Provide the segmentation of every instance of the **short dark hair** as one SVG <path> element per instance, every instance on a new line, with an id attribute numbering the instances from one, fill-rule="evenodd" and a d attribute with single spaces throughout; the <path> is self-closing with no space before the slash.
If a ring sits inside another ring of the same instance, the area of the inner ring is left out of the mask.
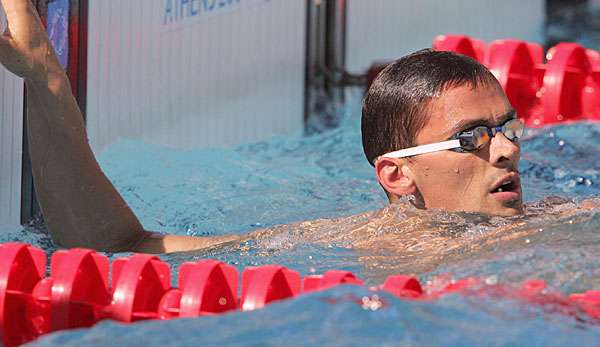
<path id="1" fill-rule="evenodd" d="M 366 93 L 363 101 L 361 126 L 363 149 L 367 159 L 373 166 L 375 159 L 379 156 L 389 152 L 414 146 L 417 133 L 424 127 L 428 120 L 428 114 L 427 107 L 431 99 L 448 89 L 465 85 L 469 85 L 475 88 L 481 85 L 494 85 L 500 88 L 499 84 L 491 72 L 483 65 L 474 59 L 457 53 L 424 49 L 403 57 L 390 64 L 376 77 Z"/>

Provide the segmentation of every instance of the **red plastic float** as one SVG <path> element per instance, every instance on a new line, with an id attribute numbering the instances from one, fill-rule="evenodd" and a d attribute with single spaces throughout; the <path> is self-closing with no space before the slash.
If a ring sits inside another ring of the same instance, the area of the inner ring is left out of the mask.
<path id="1" fill-rule="evenodd" d="M 173 304 L 162 303 L 161 307 L 169 307 L 163 311 L 168 312 L 172 314 L 160 316 L 165 318 L 186 317 L 191 317 L 221 313 L 238 308 L 237 291 L 238 293 L 238 275 L 237 270 L 233 267 L 217 261 L 211 260 L 205 260 L 195 263 L 185 263 L 180 266 L 179 271 L 179 282 L 180 289 L 171 289 L 171 293 L 163 297 L 163 300 L 171 300 Z"/>
<path id="2" fill-rule="evenodd" d="M 326 289 L 331 288 L 338 285 L 345 284 L 351 284 L 362 285 L 363 281 L 357 278 L 352 272 L 339 270 L 330 270 L 321 275 L 309 275 L 304 278 L 303 283 L 303 292 L 307 292 Z"/>
<path id="3" fill-rule="evenodd" d="M 170 269 L 168 265 L 155 256 L 141 254 L 137 254 L 127 258 L 120 258 L 113 261 L 113 272 L 112 281 L 114 288 L 110 310 L 111 317 L 122 322 L 131 322 L 148 319 L 155 319 L 159 318 L 159 304 L 163 296 L 170 288 Z"/>
<path id="4" fill-rule="evenodd" d="M 379 288 L 387 291 L 396 296 L 402 298 L 417 298 L 423 295 L 423 290 L 420 283 L 415 277 L 403 275 L 397 275 L 388 277 L 384 283 Z"/>
<path id="5" fill-rule="evenodd" d="M 497 40 L 490 44 L 486 60 L 486 64 L 489 69 L 495 75 L 512 105 L 516 110 L 520 117 L 526 120 L 530 117 L 538 101 L 536 94 L 540 87 L 540 83 L 536 77 L 536 67 L 539 61 L 543 60 L 543 52 L 540 47 L 528 44 L 526 42 L 517 40 Z"/>
<path id="6" fill-rule="evenodd" d="M 587 49 L 586 53 L 591 65 L 591 71 L 587 78 L 585 87 L 582 96 L 582 100 L 583 116 L 590 120 L 600 121 L 600 53 L 593 50 Z"/>
<path id="7" fill-rule="evenodd" d="M 43 332 L 37 327 L 49 325 L 48 317 L 32 315 L 32 308 L 34 304 L 33 291 L 36 285 L 43 279 L 46 269 L 46 256 L 43 251 L 24 244 L 16 243 L 8 243 L 0 246 L 0 334 L 5 345 L 20 345 L 36 338 Z"/>
<path id="8" fill-rule="evenodd" d="M 596 318 L 600 318 L 600 290 L 593 290 L 580 294 L 570 294 L 569 299 L 577 303 L 579 303 L 583 310 L 589 315 Z"/>
<path id="9" fill-rule="evenodd" d="M 533 127 L 555 124 L 561 122 L 586 120 L 595 121 L 600 120 L 600 53 L 575 43 L 561 43 L 549 49 L 544 64 L 543 49 L 539 44 L 510 39 L 493 41 L 482 55 L 480 49 L 486 45 L 480 41 L 464 35 L 444 35 L 436 38 L 432 45 L 434 49 L 452 51 L 472 57 L 485 64 L 498 79 L 511 103 L 528 125 Z"/>
<path id="10" fill-rule="evenodd" d="M 582 118 L 583 114 L 583 109 L 581 101 L 581 96 L 584 90 L 588 74 L 590 73 L 590 63 L 585 49 L 580 45 L 573 43 L 560 43 L 549 51 L 546 57 L 547 61 L 545 69 L 543 88 L 541 95 L 543 109 L 542 118 L 537 121 L 541 124 L 550 124 L 560 122 L 566 120 L 578 120 Z"/>
<path id="11" fill-rule="evenodd" d="M 74 249 L 67 251 L 59 251 L 54 253 L 51 260 L 51 277 L 44 280 L 52 280 L 44 283 L 52 285 L 48 296 L 51 315 L 51 331 L 91 326 L 102 318 L 108 316 L 101 310 L 111 302 L 108 283 L 109 262 L 106 257 L 90 250 L 82 249 Z"/>
<path id="12" fill-rule="evenodd" d="M 485 59 L 486 46 L 484 41 L 471 38 L 465 35 L 439 35 L 434 39 L 432 48 L 439 51 L 451 51 L 468 56 L 483 63 Z"/>
<path id="13" fill-rule="evenodd" d="M 529 295 L 536 295 L 542 293 L 543 293 L 543 291 L 547 289 L 547 285 L 545 281 L 541 280 L 528 280 L 521 285 L 521 290 Z"/>
<path id="14" fill-rule="evenodd" d="M 544 58 L 544 49 L 540 44 L 511 39 L 493 41 L 486 47 L 486 42 L 463 35 L 449 35 L 436 36 L 431 47 L 436 50 L 451 51 L 472 57 L 487 66 L 499 81 L 513 107 L 529 127 L 537 127 L 555 124 L 567 121 L 600 121 L 600 53 L 594 50 L 587 49 L 575 43 L 561 43 L 549 49 Z M 389 62 L 377 62 L 367 72 L 368 87 Z"/>
<path id="15" fill-rule="evenodd" d="M 168 265 L 155 256 L 141 254 L 113 260 L 112 292 L 108 285 L 109 262 L 106 257 L 90 250 L 78 249 L 57 252 L 52 256 L 50 276 L 45 278 L 46 256 L 42 250 L 20 243 L 0 244 L 0 331 L 3 343 L 7 346 L 23 344 L 51 331 L 91 326 L 100 320 L 108 318 L 126 322 L 133 322 L 145 319 L 167 319 L 219 314 L 238 309 L 247 311 L 262 308 L 269 303 L 317 290 L 322 290 L 343 284 L 361 285 L 363 282 L 350 272 L 341 270 L 330 270 L 321 275 L 309 275 L 304 278 L 302 291 L 299 273 L 275 264 L 248 268 L 242 274 L 241 300 L 238 301 L 238 272 L 234 267 L 212 260 L 181 264 L 179 269 L 178 288 L 170 288 L 170 270 Z M 431 301 L 448 294 L 514 299 L 520 300 L 526 304 L 542 306 L 547 312 L 579 317 L 582 312 L 595 319 L 600 318 L 600 290 L 566 296 L 548 291 L 546 283 L 540 280 L 530 280 L 517 287 L 486 283 L 481 278 L 467 278 L 455 280 L 449 277 L 440 277 L 423 288 L 416 277 L 402 275 L 389 276 L 381 286 L 371 287 L 372 290 L 382 290 L 402 299 Z"/>
<path id="16" fill-rule="evenodd" d="M 242 310 L 247 311 L 261 308 L 271 302 L 293 297 L 299 294 L 301 285 L 300 275 L 296 272 L 279 265 L 267 265 L 259 267 L 250 267 L 245 270 L 242 275 L 242 289 L 241 306 Z"/>

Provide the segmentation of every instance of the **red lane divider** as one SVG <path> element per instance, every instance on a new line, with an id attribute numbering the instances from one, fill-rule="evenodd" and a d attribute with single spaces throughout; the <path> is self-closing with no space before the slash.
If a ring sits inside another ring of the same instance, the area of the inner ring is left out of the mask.
<path id="1" fill-rule="evenodd" d="M 543 90 L 541 94 L 541 103 L 543 106 L 543 114 L 541 118 L 535 120 L 536 124 L 549 124 L 558 122 L 569 119 L 574 120 L 580 119 L 584 117 L 581 101 L 581 96 L 586 84 L 587 77 L 590 72 L 590 63 L 585 48 L 575 43 L 559 43 L 558 45 L 550 49 L 546 56 L 547 61 L 545 65 L 545 71 L 543 79 Z"/>
<path id="2" fill-rule="evenodd" d="M 485 58 L 486 49 L 486 45 L 484 41 L 471 38 L 465 35 L 440 35 L 434 39 L 432 46 L 433 50 L 444 51 L 453 51 L 470 57 L 476 60 L 483 62 Z"/>
<path id="3" fill-rule="evenodd" d="M 309 275 L 304 278 L 303 283 L 303 291 L 306 292 L 321 290 L 327 289 L 341 284 L 351 284 L 362 285 L 363 281 L 357 278 L 356 278 L 354 274 L 348 271 L 338 270 L 330 270 L 321 275 Z"/>
<path id="4" fill-rule="evenodd" d="M 451 51 L 471 57 L 486 65 L 499 81 L 513 107 L 528 126 L 537 127 L 570 121 L 600 121 L 600 53 L 575 43 L 561 43 L 547 50 L 545 57 L 542 45 L 520 40 L 508 39 L 492 41 L 488 45 L 483 41 L 464 35 L 440 35 L 433 40 L 432 48 L 441 51 Z M 369 85 L 389 62 L 380 62 L 372 65 L 368 73 Z"/>
<path id="5" fill-rule="evenodd" d="M 423 290 L 419 281 L 415 277 L 403 275 L 396 275 L 394 276 L 389 276 L 386 280 L 379 288 L 384 290 L 398 297 L 405 298 L 420 298 L 423 294 Z"/>
<path id="6" fill-rule="evenodd" d="M 19 244 L 5 244 L 0 247 L 0 332 L 4 345 L 19 345 L 31 340 L 43 333 L 38 327 L 46 325 L 46 317 L 35 315 L 30 308 L 35 300 L 33 294 L 36 285 L 41 282 L 45 274 L 46 258 L 44 251 L 25 245 Z"/>
<path id="7" fill-rule="evenodd" d="M 580 294 L 571 294 L 568 298 L 580 304 L 580 305 L 587 314 L 593 317 L 600 317 L 600 290 L 593 290 Z"/>
<path id="8" fill-rule="evenodd" d="M 491 43 L 487 52 L 485 64 L 496 77 L 500 83 L 512 105 L 516 109 L 517 113 L 525 118 L 529 118 L 539 107 L 539 102 L 536 94 L 543 83 L 535 70 L 543 59 L 543 50 L 541 46 L 517 40 L 498 40 Z"/>
<path id="9" fill-rule="evenodd" d="M 170 269 L 168 265 L 155 256 L 141 254 L 137 254 L 127 258 L 120 258 L 113 261 L 112 276 L 113 290 L 111 306 L 107 310 L 114 319 L 124 322 L 132 322 L 142 320 L 159 318 L 159 304 L 162 298 L 170 288 Z"/>
<path id="10" fill-rule="evenodd" d="M 238 271 L 233 267 L 214 260 L 184 263 L 179 267 L 178 288 L 171 288 L 171 271 L 168 265 L 155 256 L 140 254 L 114 260 L 112 264 L 112 289 L 108 281 L 110 266 L 108 258 L 91 250 L 77 249 L 55 252 L 51 258 L 50 275 L 46 277 L 46 254 L 41 250 L 22 243 L 0 244 L 0 333 L 5 346 L 20 345 L 52 331 L 92 326 L 100 320 L 111 319 L 129 323 L 149 319 L 168 319 L 219 314 L 234 310 L 255 310 L 275 301 L 294 297 L 301 294 L 327 289 L 341 284 L 362 285 L 362 281 L 351 272 L 340 270 L 330 270 L 321 275 L 309 275 L 302 279 L 298 273 L 279 265 L 269 265 L 246 268 L 242 274 L 241 296 L 238 301 Z M 452 293 L 482 297 L 519 299 L 528 304 L 540 305 L 548 312 L 577 316 L 582 312 L 595 319 L 600 319 L 600 291 L 592 291 L 567 297 L 554 293 L 548 293 L 546 283 L 539 280 L 527 281 L 518 288 L 501 285 L 490 285 L 480 278 L 466 278 L 455 281 L 445 277 L 423 287 L 416 277 L 404 275 L 389 276 L 384 283 L 370 289 L 386 291 L 397 297 L 405 299 L 430 301 Z"/>
<path id="11" fill-rule="evenodd" d="M 50 331 L 91 326 L 100 319 L 106 316 L 100 309 L 109 304 L 111 299 L 108 287 L 109 262 L 106 257 L 90 250 L 80 249 L 73 249 L 69 251 L 56 251 L 51 258 L 51 276 L 42 281 L 43 285 L 41 291 L 50 310 Z"/>
<path id="12" fill-rule="evenodd" d="M 271 302 L 293 297 L 299 294 L 301 285 L 301 281 L 299 273 L 278 265 L 266 265 L 259 267 L 250 267 L 245 269 L 242 275 L 242 287 L 241 308 L 245 311 L 261 308 Z"/>
<path id="13" fill-rule="evenodd" d="M 234 267 L 212 260 L 205 260 L 197 263 L 188 262 L 181 265 L 179 269 L 179 282 L 180 289 L 171 289 L 172 292 L 162 298 L 173 302 L 166 304 L 162 303 L 163 311 L 171 314 L 161 315 L 161 318 L 191 317 L 216 314 L 239 308 L 237 296 L 238 290 L 238 275 L 237 271 Z"/>

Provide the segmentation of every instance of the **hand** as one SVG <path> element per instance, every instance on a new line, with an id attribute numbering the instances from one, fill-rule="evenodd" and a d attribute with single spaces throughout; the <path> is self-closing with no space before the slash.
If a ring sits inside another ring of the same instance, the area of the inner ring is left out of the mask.
<path id="1" fill-rule="evenodd" d="M 45 30 L 35 9 L 29 0 L 0 0 L 8 21 L 7 29 L 0 37 L 0 63 L 13 73 L 29 81 L 47 81 L 49 73 L 62 71 L 59 64 Z"/>

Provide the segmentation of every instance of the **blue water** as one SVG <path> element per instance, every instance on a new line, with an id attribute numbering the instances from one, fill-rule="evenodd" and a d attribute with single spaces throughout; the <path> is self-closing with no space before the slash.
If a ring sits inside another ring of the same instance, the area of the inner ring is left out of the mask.
<path id="1" fill-rule="evenodd" d="M 342 119 L 340 128 L 307 137 L 285 137 L 231 149 L 180 151 L 132 141 L 117 142 L 99 157 L 100 164 L 147 229 L 189 235 L 216 235 L 247 232 L 278 225 L 322 218 L 339 218 L 307 237 L 306 227 L 279 227 L 280 231 L 244 244 L 211 251 L 172 254 L 161 257 L 176 268 L 181 262 L 210 257 L 225 261 L 241 269 L 250 265 L 279 263 L 306 274 L 337 268 L 350 270 L 373 285 L 392 273 L 417 273 L 423 283 L 440 274 L 450 273 L 456 277 L 485 276 L 493 282 L 519 283 L 528 278 L 543 278 L 554 289 L 566 294 L 600 287 L 600 235 L 600 214 L 595 210 L 566 219 L 544 216 L 549 211 L 574 208 L 576 204 L 569 202 L 600 194 L 600 125 L 581 123 L 531 131 L 522 144 L 521 172 L 526 201 L 533 216 L 526 224 L 540 232 L 506 240 L 498 238 L 490 245 L 482 244 L 477 237 L 515 219 L 488 219 L 475 215 L 431 212 L 438 223 L 448 225 L 447 230 L 475 240 L 432 266 L 414 267 L 399 254 L 384 254 L 378 249 L 356 249 L 343 239 L 333 237 L 345 233 L 345 225 L 359 222 L 360 218 L 344 217 L 384 208 L 388 203 L 362 153 L 359 128 L 360 92 L 356 91 L 348 107 L 341 110 Z M 105 321 L 90 329 L 54 333 L 39 340 L 35 344 L 47 346 L 84 345 L 140 345 L 150 346 L 181 345 L 403 345 L 414 346 L 527 345 L 538 346 L 597 345 L 600 341 L 600 326 L 509 300 L 477 299 L 455 295 L 428 303 L 403 301 L 383 293 L 374 294 L 365 287 L 341 287 L 274 304 L 260 311 L 201 318 L 150 322 L 126 325 Z M 31 229 L 8 232 L 6 238 L 30 242 L 51 251 L 53 247 L 45 233 Z M 557 204 L 553 199 L 536 202 L 554 194 L 568 199 Z M 364 296 L 382 304 L 367 306 L 359 304 Z M 313 242 L 322 233 L 332 237 Z"/>

